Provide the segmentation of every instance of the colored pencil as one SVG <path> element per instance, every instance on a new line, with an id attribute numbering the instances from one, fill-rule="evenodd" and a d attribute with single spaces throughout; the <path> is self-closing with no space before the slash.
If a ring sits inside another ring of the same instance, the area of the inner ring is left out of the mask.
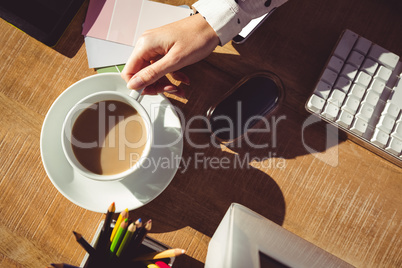
<path id="1" fill-rule="evenodd" d="M 119 257 L 123 254 L 125 249 L 126 249 L 132 238 L 135 232 L 136 228 L 135 223 L 131 223 L 127 229 L 127 230 L 121 243 L 120 244 L 116 254 L 117 257 Z"/>
<path id="2" fill-rule="evenodd" d="M 83 238 L 81 234 L 74 231 L 73 232 L 73 233 L 75 237 L 77 242 L 91 255 L 95 253 L 95 249 Z"/>
<path id="3" fill-rule="evenodd" d="M 118 229 L 110 247 L 110 251 L 112 254 L 113 256 L 117 251 L 119 246 L 123 238 L 128 226 L 128 220 L 126 217 L 123 222 L 122 220 L 120 227 Z"/>
<path id="4" fill-rule="evenodd" d="M 152 227 L 152 220 L 148 220 L 145 224 L 145 225 L 140 228 L 139 228 L 138 232 L 130 244 L 130 251 L 133 251 L 137 249 L 142 243 L 145 237 Z"/>
<path id="5" fill-rule="evenodd" d="M 120 226 L 122 221 L 124 221 L 124 219 L 128 218 L 129 212 L 127 208 L 125 210 L 121 212 L 117 220 L 113 230 L 110 237 L 110 242 L 112 242 L 113 241 L 118 229 L 119 229 Z"/>
<path id="6" fill-rule="evenodd" d="M 162 261 L 156 261 L 155 264 L 160 268 L 171 268 L 169 265 Z"/>
<path id="7" fill-rule="evenodd" d="M 135 223 L 136 229 L 134 236 L 135 236 L 139 233 L 138 232 L 142 226 L 143 222 L 142 224 L 142 219 L 140 218 L 138 219 L 137 219 Z"/>
<path id="8" fill-rule="evenodd" d="M 105 261 L 107 261 L 107 257 L 109 256 L 109 239 L 111 235 L 111 231 L 112 231 L 110 226 L 111 224 L 112 217 L 115 212 L 116 207 L 115 206 L 115 202 L 112 202 L 108 208 L 103 225 L 100 232 L 99 238 L 97 242 L 95 250 L 95 254 L 94 256 L 90 256 L 87 262 L 87 267 L 90 268 L 98 267 L 102 266 Z"/>
<path id="9" fill-rule="evenodd" d="M 102 226 L 99 242 L 104 243 L 105 238 L 109 237 L 111 235 L 110 232 L 111 229 L 110 226 L 113 214 L 115 213 L 115 202 L 113 202 L 109 207 L 106 214 L 103 226 Z"/>
<path id="10" fill-rule="evenodd" d="M 113 202 L 109 207 L 106 213 L 105 219 L 99 237 L 96 248 L 96 253 L 100 255 L 103 254 L 107 254 L 108 245 L 109 239 L 111 235 L 111 230 L 110 226 L 113 214 L 114 214 L 115 210 L 115 202 Z"/>
<path id="11" fill-rule="evenodd" d="M 102 231 L 108 230 L 110 229 L 110 225 L 112 217 L 115 211 L 115 202 L 113 202 L 109 207 L 106 214 L 104 223 L 102 227 Z"/>
<path id="12" fill-rule="evenodd" d="M 155 263 L 149 262 L 143 262 L 144 266 L 145 264 L 147 268 L 159 268 Z"/>
<path id="13" fill-rule="evenodd" d="M 146 254 L 137 257 L 131 260 L 135 261 L 139 261 L 152 260 L 167 258 L 176 257 L 186 253 L 184 252 L 187 252 L 183 249 L 175 248 L 177 249 L 170 249 L 159 252 L 155 252 Z"/>
<path id="14" fill-rule="evenodd" d="M 125 262 L 130 263 L 130 258 L 132 258 L 132 253 L 134 249 L 133 245 L 134 243 L 135 238 L 138 234 L 141 229 L 143 224 L 141 218 L 138 218 L 134 223 L 135 227 L 135 231 L 125 247 L 124 252 L 130 252 L 130 254 L 124 253 L 119 256 L 121 262 Z"/>
<path id="15" fill-rule="evenodd" d="M 132 239 L 133 241 L 138 234 L 141 229 L 142 225 L 143 227 L 142 219 L 140 218 L 138 219 L 137 219 L 135 223 L 136 229 L 133 235 Z"/>

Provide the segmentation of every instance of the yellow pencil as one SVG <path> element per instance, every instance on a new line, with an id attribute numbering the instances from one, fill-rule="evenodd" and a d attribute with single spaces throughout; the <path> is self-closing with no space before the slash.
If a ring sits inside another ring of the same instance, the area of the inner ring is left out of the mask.
<path id="1" fill-rule="evenodd" d="M 158 268 L 160 267 L 155 264 L 156 263 L 149 262 L 143 262 L 144 266 L 145 264 L 147 268 Z"/>
<path id="2" fill-rule="evenodd" d="M 127 208 L 125 210 L 121 212 L 117 220 L 111 235 L 110 238 L 110 242 L 113 242 L 115 236 L 117 231 L 118 230 L 120 226 L 122 221 L 124 221 L 124 219 L 128 218 L 128 216 L 129 212 Z"/>
<path id="3" fill-rule="evenodd" d="M 153 260 L 167 258 L 176 257 L 186 253 L 184 252 L 187 252 L 183 249 L 175 248 L 177 249 L 169 249 L 164 251 L 145 254 L 135 258 L 131 260 L 133 261 L 140 261 Z"/>

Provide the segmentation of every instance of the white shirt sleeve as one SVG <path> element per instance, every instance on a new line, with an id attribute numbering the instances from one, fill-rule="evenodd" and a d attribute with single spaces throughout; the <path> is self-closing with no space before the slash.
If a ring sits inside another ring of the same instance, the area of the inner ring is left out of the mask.
<path id="1" fill-rule="evenodd" d="M 267 13 L 288 1 L 286 0 L 200 0 L 193 4 L 193 8 L 197 10 L 207 21 L 216 32 L 222 45 L 226 44 L 228 42 L 241 31 L 243 27 L 247 25 L 252 19 L 259 17 Z"/>

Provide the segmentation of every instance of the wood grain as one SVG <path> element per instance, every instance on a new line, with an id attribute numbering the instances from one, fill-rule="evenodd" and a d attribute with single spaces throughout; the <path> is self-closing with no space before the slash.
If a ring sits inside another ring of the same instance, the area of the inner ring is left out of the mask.
<path id="1" fill-rule="evenodd" d="M 341 137 L 327 147 L 327 126 L 321 122 L 303 129 L 303 122 L 310 116 L 303 107 L 342 29 L 348 28 L 402 56 L 402 4 L 396 0 L 379 1 L 373 0 L 338 1 L 322 0 L 298 1 L 292 0 L 276 11 L 244 45 L 229 44 L 218 48 L 207 59 L 182 69 L 191 79 L 191 86 L 180 85 L 187 92 L 185 101 L 172 97 L 171 101 L 184 115 L 184 128 L 205 128 L 205 122 L 190 119 L 206 114 L 208 109 L 243 76 L 261 70 L 272 71 L 281 78 L 285 86 L 285 99 L 275 114 L 267 120 L 283 118 L 277 125 L 276 136 L 254 133 L 248 137 L 255 144 L 269 144 L 267 148 L 255 149 L 244 143 L 226 147 L 214 146 L 210 135 L 188 132 L 184 144 L 183 161 L 174 179 L 162 194 L 148 204 L 129 213 L 146 219 L 151 217 L 155 224 L 149 235 L 172 247 L 187 249 L 187 255 L 178 258 L 175 267 L 203 267 L 209 241 L 232 201 L 240 203 L 275 222 L 290 231 L 357 267 L 402 267 L 402 170 L 365 149 Z M 88 2 L 86 2 L 54 49 L 47 47 L 0 19 L 0 125 L 0 267 L 43 267 L 55 261 L 79 265 L 85 253 L 72 236 L 73 229 L 90 241 L 104 215 L 85 210 L 68 201 L 52 184 L 42 166 L 39 141 L 42 124 L 47 111 L 62 91 L 75 82 L 97 72 L 88 68 L 83 38 L 80 33 Z M 193 1 L 166 0 L 165 3 L 190 5 Z M 216 166 L 213 161 L 227 160 L 228 165 Z M 208 145 L 204 148 L 195 148 L 192 143 Z M 307 151 L 305 144 L 311 146 L 316 152 Z"/>

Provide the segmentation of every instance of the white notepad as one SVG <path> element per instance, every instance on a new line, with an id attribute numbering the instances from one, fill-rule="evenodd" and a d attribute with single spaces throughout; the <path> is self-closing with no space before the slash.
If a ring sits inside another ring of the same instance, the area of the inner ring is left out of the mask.
<path id="1" fill-rule="evenodd" d="M 348 268 L 353 266 L 296 235 L 249 209 L 239 204 L 233 203 L 226 213 L 209 243 L 205 267 L 208 268 L 240 268 L 291 267 L 295 268 L 304 267 L 308 268 L 319 267 L 343 267 Z"/>

